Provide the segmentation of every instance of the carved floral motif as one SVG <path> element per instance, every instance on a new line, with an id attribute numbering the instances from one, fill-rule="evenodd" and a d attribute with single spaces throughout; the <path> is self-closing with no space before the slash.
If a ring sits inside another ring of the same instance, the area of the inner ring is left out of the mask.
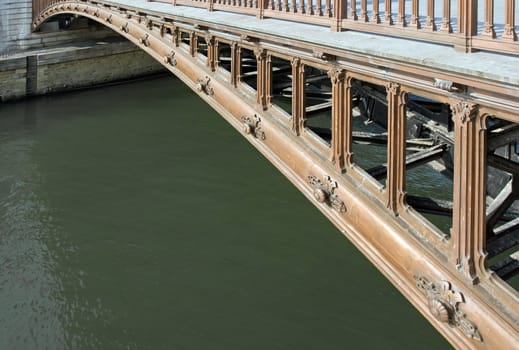
<path id="1" fill-rule="evenodd" d="M 482 342 L 482 337 L 476 325 L 471 321 L 467 317 L 460 308 L 460 304 L 465 302 L 463 293 L 452 290 L 451 284 L 447 281 L 441 281 L 438 283 L 431 282 L 426 278 L 422 276 L 414 276 L 417 288 L 427 297 L 429 308 L 433 316 L 442 323 L 446 323 L 450 325 L 458 328 L 469 338 Z"/>
<path id="2" fill-rule="evenodd" d="M 174 51 L 170 51 L 170 53 L 164 56 L 164 62 L 167 64 L 171 64 L 169 65 L 176 66 L 177 64 L 177 62 L 175 58 L 175 53 Z"/>
<path id="3" fill-rule="evenodd" d="M 241 119 L 244 124 L 244 133 L 252 135 L 257 138 L 263 141 L 267 138 L 264 132 L 261 127 L 261 118 L 256 115 L 252 115 L 254 116 L 243 116 Z"/>
<path id="4" fill-rule="evenodd" d="M 309 184 L 313 187 L 314 191 L 313 193 L 314 197 L 318 202 L 323 203 L 328 205 L 340 213 L 346 212 L 346 207 L 344 203 L 337 194 L 333 193 L 338 186 L 336 181 L 335 181 L 328 175 L 324 176 L 323 180 L 319 179 L 317 176 L 309 174 L 307 177 Z"/>
<path id="5" fill-rule="evenodd" d="M 210 84 L 211 79 L 210 78 L 209 76 L 205 76 L 204 78 L 199 78 L 197 81 L 197 90 L 200 92 L 205 92 L 207 95 L 212 96 L 214 93 L 214 91 Z"/>
<path id="6" fill-rule="evenodd" d="M 477 104 L 469 103 L 465 101 L 459 101 L 451 105 L 451 109 L 453 114 L 453 119 L 457 118 L 462 124 L 464 124 L 471 120 L 475 119 L 477 113 L 475 113 L 477 110 Z"/>

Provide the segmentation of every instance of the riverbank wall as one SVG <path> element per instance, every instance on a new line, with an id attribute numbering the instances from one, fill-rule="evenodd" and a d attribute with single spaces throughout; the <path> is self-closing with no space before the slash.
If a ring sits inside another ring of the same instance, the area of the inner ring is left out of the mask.
<path id="1" fill-rule="evenodd" d="M 18 99 L 30 96 L 67 91 L 136 78 L 158 73 L 165 72 L 164 68 L 157 62 L 133 44 L 124 39 L 111 38 L 110 40 L 84 42 L 26 51 L 21 53 L 0 58 L 0 102 Z"/>
<path id="2" fill-rule="evenodd" d="M 163 67 L 148 55 L 134 45 L 111 30 L 83 17 L 74 17 L 65 22 L 57 20 L 45 23 L 38 32 L 31 32 L 32 12 L 32 0 L 13 1 L 9 0 L 0 0 L 0 103 L 26 97 L 70 90 L 137 78 L 165 71 Z"/>

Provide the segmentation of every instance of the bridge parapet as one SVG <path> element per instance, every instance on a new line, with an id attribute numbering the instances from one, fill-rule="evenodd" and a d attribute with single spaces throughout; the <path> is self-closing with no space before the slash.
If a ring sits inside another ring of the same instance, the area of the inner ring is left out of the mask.
<path id="1" fill-rule="evenodd" d="M 424 2 L 419 0 L 399 0 L 396 9 L 392 0 L 214 0 L 161 0 L 153 2 L 169 3 L 173 6 L 185 6 L 205 8 L 209 11 L 225 11 L 251 15 L 261 18 L 272 18 L 326 26 L 335 31 L 352 30 L 403 38 L 407 38 L 442 44 L 452 45 L 461 51 L 470 52 L 477 50 L 485 50 L 519 55 L 519 44 L 517 40 L 517 27 L 515 18 L 518 11 L 515 5 L 515 0 L 507 0 L 498 4 L 490 0 L 427 0 L 426 6 L 420 6 Z M 37 17 L 45 8 L 61 0 L 33 0 L 33 18 Z"/>

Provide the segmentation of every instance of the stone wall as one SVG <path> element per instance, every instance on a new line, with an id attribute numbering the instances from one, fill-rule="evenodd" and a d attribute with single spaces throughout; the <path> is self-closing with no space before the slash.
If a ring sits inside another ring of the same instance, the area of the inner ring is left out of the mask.
<path id="1" fill-rule="evenodd" d="M 17 48 L 19 40 L 24 40 L 30 37 L 30 28 L 32 17 L 32 0 L 0 0 L 0 53 Z"/>
<path id="2" fill-rule="evenodd" d="M 92 23 L 88 24 L 86 18 L 81 18 L 69 29 L 59 29 L 57 22 L 50 22 L 42 26 L 42 30 L 35 33 L 31 33 L 32 12 L 32 0 L 0 0 L 0 56 L 10 55 L 25 50 L 44 47 L 71 42 L 89 40 L 109 37 L 118 35 L 106 27 Z"/>
<path id="3" fill-rule="evenodd" d="M 36 52 L 13 55 L 8 57 L 0 58 L 0 102 L 21 98 L 30 95 L 35 95 L 63 91 L 111 82 L 129 79 L 165 71 L 161 65 L 144 52 L 128 41 L 123 39 L 101 42 L 85 43 L 40 50 Z"/>

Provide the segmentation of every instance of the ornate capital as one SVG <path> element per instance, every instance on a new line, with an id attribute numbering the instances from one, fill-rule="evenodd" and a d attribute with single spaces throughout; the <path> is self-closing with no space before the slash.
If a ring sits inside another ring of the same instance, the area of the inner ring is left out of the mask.
<path id="1" fill-rule="evenodd" d="M 262 60 L 266 58 L 266 50 L 258 47 L 254 49 L 254 53 L 257 61 L 258 61 Z"/>
<path id="2" fill-rule="evenodd" d="M 385 86 L 386 88 L 386 92 L 389 94 L 393 94 L 393 95 L 398 93 L 400 88 L 400 85 L 396 83 L 392 82 L 387 82 Z"/>
<path id="3" fill-rule="evenodd" d="M 450 105 L 452 113 L 452 117 L 455 122 L 458 121 L 462 124 L 466 124 L 466 123 L 475 119 L 477 115 L 478 108 L 478 104 L 471 103 L 464 101 L 458 101 Z"/>
<path id="4" fill-rule="evenodd" d="M 294 56 L 291 60 L 291 63 L 292 67 L 298 67 L 300 65 L 301 61 L 299 58 L 295 57 Z"/>
<path id="5" fill-rule="evenodd" d="M 327 73 L 330 78 L 332 82 L 332 84 L 336 84 L 340 82 L 344 81 L 345 77 L 346 77 L 346 73 L 344 69 L 335 68 L 331 68 Z"/>
<path id="6" fill-rule="evenodd" d="M 430 282 L 427 278 L 418 275 L 414 277 L 417 287 L 427 298 L 429 308 L 433 316 L 439 321 L 458 328 L 468 337 L 477 341 L 483 342 L 482 337 L 476 325 L 467 318 L 459 306 L 465 302 L 464 295 L 460 292 L 452 290 L 450 282 L 441 280 L 439 283 Z"/>
<path id="7" fill-rule="evenodd" d="M 214 35 L 208 34 L 207 35 L 206 34 L 204 38 L 205 40 L 207 45 L 209 46 L 213 46 L 215 43 L 215 39 Z"/>

